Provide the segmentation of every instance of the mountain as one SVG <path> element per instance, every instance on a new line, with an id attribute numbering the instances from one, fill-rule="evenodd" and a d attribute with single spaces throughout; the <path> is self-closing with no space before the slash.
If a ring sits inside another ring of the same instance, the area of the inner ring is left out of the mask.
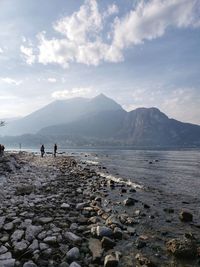
<path id="1" fill-rule="evenodd" d="M 122 110 L 122 107 L 113 100 L 109 98 L 102 94 L 101 94 L 91 99 L 83 98 L 74 98 L 66 100 L 61 100 L 55 101 L 23 118 L 9 123 L 3 128 L 1 130 L 1 135 L 20 135 L 30 133 L 28 134 L 33 134 L 37 132 L 41 129 L 48 126 L 53 125 L 65 124 L 79 119 L 90 114 L 95 114 L 102 111 Z"/>
<path id="2" fill-rule="evenodd" d="M 91 114 L 81 119 L 66 124 L 47 127 L 39 131 L 39 134 L 43 136 L 53 137 L 58 139 L 76 137 L 77 139 L 84 138 L 86 143 L 90 143 L 91 140 L 96 143 L 119 144 L 137 146 L 200 146 L 200 126 L 188 123 L 183 123 L 179 121 L 169 118 L 157 108 L 139 108 L 130 112 L 122 110 L 103 111 L 95 114 Z"/>
<path id="3" fill-rule="evenodd" d="M 170 118 L 155 107 L 149 108 L 139 108 L 129 112 L 122 109 L 122 107 L 113 100 L 102 94 L 92 99 L 80 98 L 76 98 L 60 101 L 55 101 L 39 110 L 22 119 L 13 122 L 8 125 L 10 127 L 1 127 L 1 131 L 5 129 L 9 130 L 9 135 L 24 134 L 20 136 L 14 137 L 13 136 L 1 138 L 0 142 L 10 146 L 16 146 L 20 143 L 30 146 L 34 146 L 41 143 L 52 145 L 52 143 L 57 142 L 63 146 L 81 146 L 85 145 L 94 146 L 101 145 L 134 146 L 145 147 L 149 146 L 154 147 L 164 147 L 168 146 L 183 147 L 200 146 L 200 126 L 188 123 L 184 123 Z"/>

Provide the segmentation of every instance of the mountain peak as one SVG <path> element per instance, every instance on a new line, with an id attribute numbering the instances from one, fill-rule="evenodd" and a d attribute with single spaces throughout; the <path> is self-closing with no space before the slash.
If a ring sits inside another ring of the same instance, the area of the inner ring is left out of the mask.
<path id="1" fill-rule="evenodd" d="M 103 93 L 100 94 L 90 100 L 90 104 L 93 105 L 98 105 L 100 109 L 99 111 L 102 110 L 122 110 L 121 104 L 120 106 L 117 102 L 103 94 Z"/>

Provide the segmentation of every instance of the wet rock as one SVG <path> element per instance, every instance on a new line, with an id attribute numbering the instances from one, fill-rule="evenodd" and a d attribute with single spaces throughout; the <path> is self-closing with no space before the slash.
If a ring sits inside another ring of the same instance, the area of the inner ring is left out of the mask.
<path id="1" fill-rule="evenodd" d="M 140 249 L 146 246 L 146 242 L 145 241 L 140 239 L 139 237 L 138 239 L 137 239 L 135 244 L 137 249 Z"/>
<path id="2" fill-rule="evenodd" d="M 68 251 L 66 255 L 67 259 L 67 260 L 71 262 L 79 259 L 80 257 L 80 253 L 78 248 L 76 247 L 74 247 Z"/>
<path id="3" fill-rule="evenodd" d="M 197 252 L 197 246 L 195 241 L 191 239 L 182 238 L 178 238 L 176 239 L 172 239 L 167 242 L 166 245 L 167 250 L 173 254 L 175 256 L 181 258 L 194 258 Z"/>
<path id="4" fill-rule="evenodd" d="M 69 264 L 65 262 L 64 262 L 60 264 L 59 267 L 69 267 Z"/>
<path id="5" fill-rule="evenodd" d="M 123 234 L 122 230 L 118 227 L 115 227 L 114 229 L 113 236 L 114 234 L 114 238 L 118 239 L 122 239 Z"/>
<path id="6" fill-rule="evenodd" d="M 184 222 L 191 222 L 193 220 L 193 216 L 192 213 L 191 213 L 187 211 L 182 210 L 179 215 L 180 220 Z"/>
<path id="7" fill-rule="evenodd" d="M 104 267 L 114 267 L 118 266 L 119 262 L 119 257 L 117 253 L 113 253 L 108 255 L 107 255 L 104 260 Z"/>
<path id="8" fill-rule="evenodd" d="M 49 223 L 53 221 L 53 218 L 51 217 L 41 217 L 41 219 L 40 217 L 38 221 L 40 222 L 38 223 L 45 224 Z"/>
<path id="9" fill-rule="evenodd" d="M 103 237 L 103 239 L 101 241 L 102 247 L 106 249 L 112 249 L 116 244 L 113 240 L 107 237 Z"/>
<path id="10" fill-rule="evenodd" d="M 23 195 L 30 194 L 35 190 L 35 186 L 33 185 L 18 185 L 16 189 L 16 194 L 19 195 Z"/>
<path id="11" fill-rule="evenodd" d="M 136 203 L 135 199 L 128 197 L 130 198 L 125 199 L 123 202 L 125 206 L 131 206 L 135 205 L 135 201 Z"/>
<path id="12" fill-rule="evenodd" d="M 57 243 L 57 239 L 56 236 L 49 236 L 47 237 L 43 240 L 43 241 L 48 244 L 52 244 L 53 245 Z"/>
<path id="13" fill-rule="evenodd" d="M 128 226 L 127 229 L 128 233 L 132 235 L 134 235 L 136 233 L 136 229 L 134 227 Z"/>
<path id="14" fill-rule="evenodd" d="M 92 256 L 93 262 L 98 263 L 102 262 L 101 261 L 102 256 L 103 252 L 102 246 L 100 241 L 98 239 L 90 238 L 89 241 L 89 248 L 92 254 Z"/>
<path id="15" fill-rule="evenodd" d="M 103 236 L 109 237 L 113 236 L 113 232 L 110 228 L 103 226 L 97 226 L 96 229 L 96 235 L 99 237 L 105 237 Z"/>
<path id="16" fill-rule="evenodd" d="M 29 261 L 25 263 L 24 263 L 23 267 L 37 267 L 37 266 L 33 261 Z"/>
<path id="17" fill-rule="evenodd" d="M 156 264 L 150 260 L 150 259 L 139 253 L 137 254 L 136 254 L 135 258 L 139 263 L 141 266 L 150 267 L 156 267 Z"/>
<path id="18" fill-rule="evenodd" d="M 45 243 L 41 243 L 40 242 L 39 247 L 41 251 L 44 250 L 48 249 L 49 247 L 49 245 Z"/>
<path id="19" fill-rule="evenodd" d="M 65 234 L 65 238 L 70 241 L 74 243 L 74 244 L 78 244 L 81 243 L 82 239 L 82 238 L 71 232 L 66 232 Z"/>

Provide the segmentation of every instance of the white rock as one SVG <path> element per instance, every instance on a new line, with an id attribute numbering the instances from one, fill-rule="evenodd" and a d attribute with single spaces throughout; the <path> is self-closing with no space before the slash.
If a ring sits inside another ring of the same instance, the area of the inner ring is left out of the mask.
<path id="1" fill-rule="evenodd" d="M 63 203 L 61 206 L 61 208 L 65 209 L 69 209 L 70 207 L 70 205 L 66 203 Z"/>
<path id="2" fill-rule="evenodd" d="M 74 262 L 72 262 L 69 267 L 81 267 L 78 263 Z"/>
<path id="3" fill-rule="evenodd" d="M 23 267 L 37 267 L 37 266 L 33 261 L 29 261 L 25 263 L 24 263 Z"/>

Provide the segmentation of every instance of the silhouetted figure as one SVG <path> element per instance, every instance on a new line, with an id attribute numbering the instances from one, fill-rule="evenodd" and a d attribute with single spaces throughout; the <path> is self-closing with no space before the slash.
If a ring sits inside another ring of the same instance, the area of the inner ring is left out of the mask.
<path id="1" fill-rule="evenodd" d="M 40 149 L 41 153 L 41 157 L 43 157 L 45 153 L 45 148 L 43 144 Z"/>
<path id="2" fill-rule="evenodd" d="M 4 145 L 0 144 L 0 156 L 3 156 L 5 148 Z"/>
<path id="3" fill-rule="evenodd" d="M 54 157 L 56 157 L 57 149 L 57 144 L 54 144 Z"/>

